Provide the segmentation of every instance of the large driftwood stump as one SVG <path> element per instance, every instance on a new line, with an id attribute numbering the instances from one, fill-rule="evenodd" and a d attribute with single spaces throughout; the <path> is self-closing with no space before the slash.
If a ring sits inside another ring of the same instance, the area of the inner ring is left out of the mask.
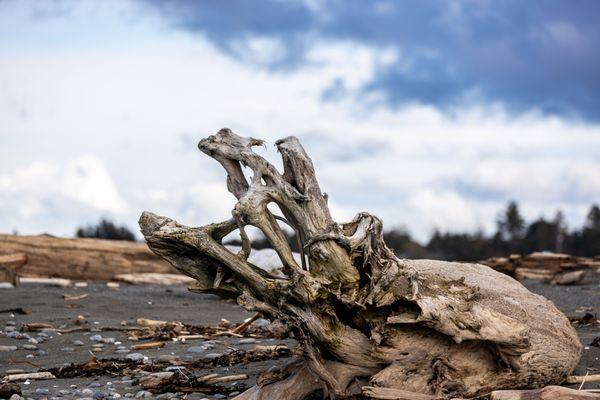
<path id="1" fill-rule="evenodd" d="M 241 137 L 224 128 L 216 134 L 200 141 L 199 149 L 219 162 L 227 171 L 227 188 L 238 200 L 230 219 L 198 228 L 187 227 L 168 218 L 145 212 L 140 219 L 141 229 L 151 249 L 185 274 L 195 278 L 201 291 L 237 299 L 242 306 L 288 323 L 303 348 L 304 356 L 261 381 L 259 385 L 240 395 L 238 399 L 301 399 L 317 391 L 336 398 L 342 398 L 379 387 L 447 397 L 470 397 L 501 389 L 535 388 L 562 382 L 578 363 L 581 347 L 576 333 L 565 316 L 543 297 L 533 294 L 512 278 L 481 265 L 424 260 L 399 260 L 382 240 L 382 221 L 367 212 L 359 213 L 350 223 L 338 224 L 332 220 L 327 204 L 327 197 L 319 187 L 311 161 L 295 136 L 275 142 L 283 160 L 283 174 L 251 149 L 264 143 L 260 140 Z M 245 228 L 248 224 L 259 228 L 280 256 L 286 278 L 275 277 L 247 261 L 251 248 Z M 303 245 L 305 262 L 296 262 L 277 220 L 283 220 L 296 231 Z M 222 238 L 237 229 L 243 242 L 242 249 L 236 254 L 222 246 Z M 271 202 L 278 206 L 282 213 L 279 217 L 267 207 Z M 242 168 L 249 168 L 254 175 L 247 180 Z"/>

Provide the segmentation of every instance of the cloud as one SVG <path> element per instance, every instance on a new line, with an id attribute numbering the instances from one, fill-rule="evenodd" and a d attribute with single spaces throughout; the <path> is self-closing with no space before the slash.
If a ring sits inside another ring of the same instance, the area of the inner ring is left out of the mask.
<path id="1" fill-rule="evenodd" d="M 204 35 L 225 53 L 242 61 L 261 61 L 252 63 L 258 67 L 285 70 L 305 68 L 315 45 L 325 41 L 352 42 L 372 48 L 393 50 L 398 56 L 393 62 L 382 64 L 370 81 L 363 84 L 359 90 L 347 90 L 342 79 L 333 78 L 322 96 L 330 101 L 345 96 L 363 96 L 370 93 L 379 93 L 389 106 L 417 103 L 434 106 L 449 112 L 465 104 L 501 102 L 506 109 L 517 114 L 537 109 L 547 114 L 576 117 L 597 121 L 600 115 L 600 48 L 596 45 L 600 39 L 600 29 L 597 23 L 600 12 L 600 5 L 592 0 L 578 2 L 576 8 L 568 2 L 557 0 L 531 4 L 524 8 L 519 0 L 506 1 L 501 4 L 484 1 L 453 2 L 423 1 L 412 3 L 346 1 L 342 2 L 284 1 L 266 1 L 249 4 L 232 3 L 228 1 L 198 2 L 179 0 L 156 1 L 148 0 L 147 4 L 178 29 Z"/>
<path id="2" fill-rule="evenodd" d="M 417 72 L 420 57 L 435 59 L 444 53 L 420 50 L 418 58 L 391 40 L 355 39 L 357 27 L 339 27 L 339 36 L 327 33 L 349 11 L 339 11 L 328 3 L 307 3 L 306 21 L 287 27 L 254 28 L 266 22 L 247 15 L 236 15 L 247 33 L 239 37 L 234 22 L 225 23 L 224 41 L 250 40 L 241 50 L 249 53 L 239 57 L 223 49 L 217 38 L 206 33 L 191 35 L 168 27 L 145 8 L 131 19 L 137 3 L 127 3 L 111 15 L 111 3 L 83 3 L 76 15 L 57 15 L 35 19 L 0 13 L 0 22 L 10 19 L 14 27 L 10 47 L 0 40 L 0 183 L 0 231 L 72 233 L 75 227 L 109 214 L 134 229 L 140 212 L 148 210 L 172 217 L 187 225 L 200 225 L 228 218 L 235 199 L 226 192 L 223 168 L 197 150 L 196 141 L 226 126 L 243 135 L 267 139 L 267 149 L 256 150 L 280 166 L 273 144 L 278 138 L 296 134 L 312 158 L 323 190 L 328 193 L 333 214 L 340 221 L 349 220 L 358 211 L 370 211 L 382 217 L 388 227 L 404 225 L 421 240 L 433 230 L 493 229 L 496 214 L 510 198 L 519 201 L 527 218 L 553 214 L 560 206 L 571 225 L 580 225 L 589 205 L 599 197 L 600 127 L 595 121 L 577 121 L 535 110 L 516 115 L 502 102 L 478 102 L 479 93 L 470 93 L 470 101 L 456 105 L 450 113 L 438 104 L 412 100 L 391 108 L 387 92 L 368 88 L 391 68 Z M 312 40 L 299 48 L 302 61 L 286 69 L 264 67 L 273 59 L 287 60 L 288 36 L 301 37 L 308 28 Z M 370 13 L 368 6 L 364 11 L 365 20 L 397 11 L 397 3 L 389 3 Z M 63 39 L 47 47 L 45 32 L 52 32 L 60 25 Z M 564 40 L 575 37 L 564 28 L 553 29 Z M 445 19 L 459 18 L 464 11 L 459 5 Z M 281 7 L 305 7 L 304 3 L 281 2 Z M 205 3 L 204 14 L 222 3 Z M 435 75 L 423 70 L 423 79 L 437 79 Z M 545 27 L 541 34 L 528 29 L 529 35 L 550 35 Z M 133 30 L 136 41 L 122 40 Z M 81 34 L 86 46 L 76 46 Z M 581 33 L 586 24 L 574 24 Z M 381 26 L 393 31 L 392 22 Z M 13 7 L 28 7 L 19 1 Z M 313 34 L 313 22 L 320 30 Z M 105 23 L 118 29 L 104 29 Z M 459 24 L 452 29 L 468 29 Z M 286 35 L 275 34 L 285 28 Z M 418 13 L 411 16 L 418 23 Z"/>

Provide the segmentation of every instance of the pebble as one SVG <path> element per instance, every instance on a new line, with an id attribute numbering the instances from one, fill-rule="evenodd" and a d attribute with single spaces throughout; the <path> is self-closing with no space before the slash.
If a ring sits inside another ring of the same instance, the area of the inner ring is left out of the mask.
<path id="1" fill-rule="evenodd" d="M 115 351 L 115 353 L 124 354 L 131 352 L 129 351 L 131 350 L 124 348 L 126 349 L 119 349 Z"/>
<path id="2" fill-rule="evenodd" d="M 239 344 L 252 344 L 256 342 L 256 339 L 252 338 L 245 338 L 238 341 Z"/>
<path id="3" fill-rule="evenodd" d="M 18 394 L 14 394 L 8 399 L 11 400 L 23 400 L 24 398 L 18 395 Z"/>
<path id="4" fill-rule="evenodd" d="M 35 390 L 35 393 L 38 394 L 45 395 L 49 395 L 50 393 L 49 389 L 45 388 L 39 388 Z"/>
<path id="5" fill-rule="evenodd" d="M 238 391 L 233 391 L 235 392 L 230 392 L 229 395 L 230 397 L 234 397 L 240 394 L 240 392 Z"/>
<path id="6" fill-rule="evenodd" d="M 199 346 L 191 346 L 193 347 L 189 347 L 187 350 L 188 353 L 203 353 L 206 349 L 205 347 Z"/>
<path id="7" fill-rule="evenodd" d="M 137 392 L 135 396 L 135 398 L 148 398 L 153 396 L 151 392 L 142 390 L 138 392 Z"/>
<path id="8" fill-rule="evenodd" d="M 10 338 L 22 340 L 27 339 L 27 341 L 30 337 L 29 335 L 16 331 L 11 331 L 7 333 L 6 336 Z"/>
<path id="9" fill-rule="evenodd" d="M 90 387 L 101 387 L 102 385 L 98 382 L 92 382 L 87 386 Z"/>
<path id="10" fill-rule="evenodd" d="M 118 350 L 122 350 L 127 349 L 127 347 L 123 345 L 120 345 L 115 348 Z"/>
<path id="11" fill-rule="evenodd" d="M 98 391 L 94 393 L 92 397 L 93 397 L 94 400 L 99 400 L 103 399 L 108 396 L 103 392 L 101 391 Z"/>
<path id="12" fill-rule="evenodd" d="M 102 339 L 103 343 L 110 344 L 114 344 L 115 342 L 115 338 L 113 337 L 110 337 Z"/>
<path id="13" fill-rule="evenodd" d="M 270 321 L 266 319 L 262 318 L 259 318 L 252 323 L 252 324 L 257 327 L 265 327 L 269 325 L 270 325 Z"/>
<path id="14" fill-rule="evenodd" d="M 133 396 L 133 394 L 128 392 L 124 394 L 124 397 L 128 397 L 128 398 Z"/>
<path id="15" fill-rule="evenodd" d="M 59 390 L 59 394 L 64 395 L 62 396 L 70 394 L 70 391 L 68 390 L 66 390 L 62 389 L 64 390 Z"/>
<path id="16" fill-rule="evenodd" d="M 94 391 L 88 388 L 84 388 L 86 389 L 81 390 L 81 394 L 86 395 L 93 395 Z"/>
<path id="17" fill-rule="evenodd" d="M 104 344 L 100 343 L 96 343 L 91 347 L 99 348 L 103 348 L 104 346 Z"/>
<path id="18" fill-rule="evenodd" d="M 6 346 L 2 345 L 4 346 L 0 346 L 0 352 L 4 352 L 15 351 L 19 348 L 16 346 Z"/>
<path id="19" fill-rule="evenodd" d="M 6 325 L 11 326 L 16 326 L 16 322 L 14 321 L 9 321 L 11 320 L 7 321 L 6 320 Z"/>
<path id="20" fill-rule="evenodd" d="M 97 335 L 93 335 L 89 337 L 89 340 L 92 341 L 99 342 L 103 340 L 102 336 L 98 334 Z"/>
<path id="21" fill-rule="evenodd" d="M 127 359 L 134 361 L 141 361 L 143 360 L 145 356 L 143 354 L 139 353 L 131 353 L 126 356 Z"/>
<path id="22" fill-rule="evenodd" d="M 4 330 L 6 331 L 4 332 L 11 332 L 16 330 L 17 329 L 13 326 L 6 326 Z"/>
<path id="23" fill-rule="evenodd" d="M 74 350 L 74 348 L 70 347 L 65 347 L 60 349 L 62 350 L 60 351 L 67 352 L 73 352 Z"/>
<path id="24" fill-rule="evenodd" d="M 220 357 L 224 355 L 221 353 L 207 353 L 203 358 L 208 360 L 212 360 Z"/>
<path id="25" fill-rule="evenodd" d="M 164 355 L 159 355 L 156 359 L 160 362 L 171 362 L 176 361 L 180 358 L 178 356 L 166 354 Z"/>
<path id="26" fill-rule="evenodd" d="M 25 344 L 21 347 L 24 349 L 29 350 L 37 350 L 37 346 L 36 346 L 32 344 Z"/>
<path id="27" fill-rule="evenodd" d="M 122 397 L 119 393 L 113 393 L 112 396 L 114 399 L 118 399 Z"/>
<path id="28" fill-rule="evenodd" d="M 36 357 L 42 357 L 47 356 L 48 353 L 46 351 L 42 350 L 38 350 L 34 353 Z"/>
<path id="29" fill-rule="evenodd" d="M 166 400 L 170 398 L 173 394 L 168 392 L 167 393 L 163 393 L 155 397 L 156 400 Z"/>
<path id="30" fill-rule="evenodd" d="M 34 345 L 39 343 L 38 340 L 35 339 L 35 338 L 31 338 L 27 341 L 31 344 L 35 344 Z"/>
<path id="31" fill-rule="evenodd" d="M 219 393 L 217 393 L 212 396 L 216 399 L 223 399 L 227 398 L 227 396 L 223 394 Z"/>
<path id="32" fill-rule="evenodd" d="M 82 346 L 85 344 L 80 340 L 75 340 L 73 343 L 73 345 L 78 346 Z"/>

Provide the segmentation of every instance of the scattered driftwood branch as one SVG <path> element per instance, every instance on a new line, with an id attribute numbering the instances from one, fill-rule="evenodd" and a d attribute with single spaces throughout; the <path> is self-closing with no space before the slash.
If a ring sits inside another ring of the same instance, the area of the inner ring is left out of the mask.
<path id="1" fill-rule="evenodd" d="M 19 252 L 27 254 L 28 262 L 20 271 L 21 276 L 36 277 L 57 277 L 75 280 L 90 280 L 109 281 L 119 274 L 150 272 L 167 273 L 175 273 L 172 268 L 149 251 L 143 243 L 110 240 L 92 239 L 71 239 L 59 238 L 47 235 L 30 236 L 0 235 L 0 248 L 2 252 L 7 253 Z"/>
<path id="2" fill-rule="evenodd" d="M 302 354 L 291 369 L 286 367 L 261 379 L 259 385 L 239 395 L 237 399 L 301 399 L 319 390 L 329 397 L 342 398 L 360 394 L 362 385 L 373 393 L 387 389 L 445 398 L 479 396 L 498 389 L 534 388 L 562 383 L 579 361 L 581 346 L 576 333 L 566 317 L 547 300 L 531 293 L 512 278 L 481 265 L 424 260 L 399 260 L 383 241 L 383 223 L 376 216 L 363 212 L 346 224 L 333 222 L 310 159 L 296 138 L 290 137 L 275 142 L 283 160 L 283 173 L 251 149 L 264 143 L 259 139 L 240 137 L 226 128 L 216 134 L 200 141 L 199 149 L 219 162 L 227 172 L 227 188 L 238 200 L 230 219 L 197 228 L 187 227 L 168 218 L 145 212 L 140 218 L 140 226 L 150 248 L 182 272 L 197 280 L 195 291 L 234 298 L 243 306 L 289 326 L 300 343 Z M 244 229 L 249 225 L 259 228 L 281 258 L 283 277 L 273 275 L 249 261 L 251 246 Z M 277 220 L 268 207 L 275 204 L 298 235 L 308 261 L 305 269 L 296 260 Z M 222 245 L 223 237 L 238 230 L 242 241 L 242 249 L 234 252 Z M 253 172 L 248 180 L 242 168 Z"/>
<path id="3" fill-rule="evenodd" d="M 600 394 L 599 394 L 557 386 L 548 386 L 541 389 L 529 390 L 508 390 L 494 391 L 491 393 L 490 400 L 600 400 Z"/>
<path id="4" fill-rule="evenodd" d="M 538 252 L 527 255 L 512 255 L 509 257 L 496 257 L 481 261 L 481 263 L 506 274 L 513 277 L 518 280 L 527 279 L 532 279 L 541 280 L 552 284 L 567 285 L 577 283 L 584 279 L 589 270 L 600 272 L 600 257 L 592 258 L 578 257 L 560 253 Z"/>
<path id="5" fill-rule="evenodd" d="M 28 261 L 28 256 L 24 253 L 11 253 L 9 254 L 0 254 L 0 282 L 6 282 L 11 283 L 14 287 L 18 287 L 20 283 L 19 277 L 20 271 Z"/>
<path id="6" fill-rule="evenodd" d="M 571 384 L 587 382 L 600 382 L 600 374 L 589 374 L 591 375 L 577 376 L 569 376 L 566 381 Z"/>
<path id="7" fill-rule="evenodd" d="M 24 373 L 7 375 L 4 379 L 5 381 L 9 382 L 29 380 L 44 380 L 53 379 L 57 378 L 51 373 L 46 371 L 44 372 Z"/>

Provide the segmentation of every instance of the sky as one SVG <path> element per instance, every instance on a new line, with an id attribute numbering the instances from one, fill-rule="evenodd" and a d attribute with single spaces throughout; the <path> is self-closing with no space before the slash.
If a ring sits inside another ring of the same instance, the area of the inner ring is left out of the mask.
<path id="1" fill-rule="evenodd" d="M 386 228 L 406 228 L 422 242 L 435 230 L 493 232 L 498 213 L 509 200 L 517 200 L 526 219 L 551 218 L 561 208 L 570 227 L 580 227 L 591 204 L 600 202 L 600 9 L 598 1 L 501 1 L 318 1 L 314 0 L 230 1 L 137 0 L 63 1 L 0 0 L 0 232 L 41 233 L 72 237 L 77 227 L 106 217 L 137 230 L 137 220 L 143 209 L 172 217 L 187 225 L 201 225 L 228 218 L 235 201 L 226 190 L 224 172 L 218 163 L 198 151 L 196 142 L 226 126 L 241 135 L 266 139 L 267 147 L 256 151 L 280 165 L 273 143 L 279 138 L 296 135 L 311 156 L 336 221 L 345 222 L 361 211 L 369 211 L 383 218 Z"/>

